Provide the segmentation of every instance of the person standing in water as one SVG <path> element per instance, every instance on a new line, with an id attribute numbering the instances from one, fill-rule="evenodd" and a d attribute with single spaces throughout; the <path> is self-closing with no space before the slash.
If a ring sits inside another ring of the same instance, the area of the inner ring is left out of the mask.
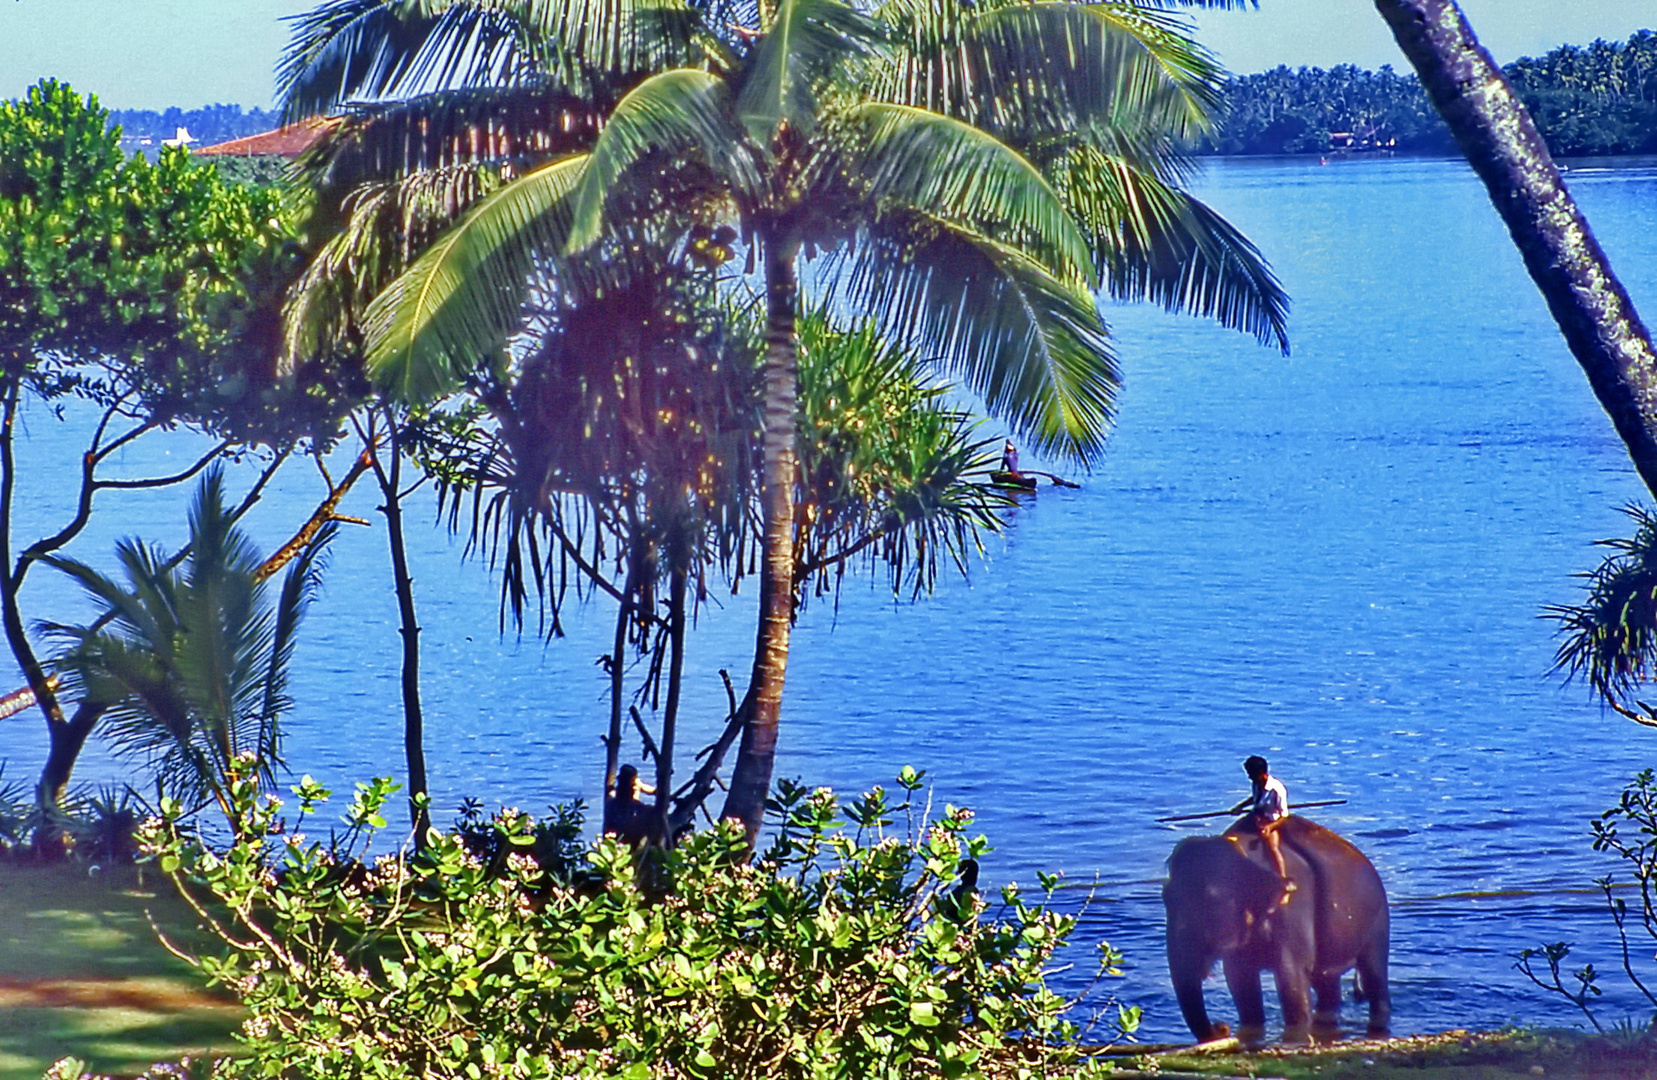
<path id="1" fill-rule="evenodd" d="M 1270 774 L 1267 760 L 1257 754 L 1246 759 L 1244 767 L 1252 786 L 1252 794 L 1232 809 L 1233 813 L 1247 812 L 1251 822 L 1264 841 L 1277 873 L 1283 882 L 1284 900 L 1288 899 L 1288 894 L 1297 890 L 1296 884 L 1289 878 L 1281 848 L 1281 840 L 1278 834 L 1284 820 L 1288 817 L 1289 803 L 1285 785 L 1277 778 Z"/>

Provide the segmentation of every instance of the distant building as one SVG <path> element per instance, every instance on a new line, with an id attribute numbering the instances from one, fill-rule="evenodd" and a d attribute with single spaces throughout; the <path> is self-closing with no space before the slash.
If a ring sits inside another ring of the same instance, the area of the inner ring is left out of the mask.
<path id="1" fill-rule="evenodd" d="M 188 147 L 197 140 L 191 135 L 186 127 L 178 126 L 175 130 L 175 136 L 170 139 L 162 139 L 162 145 L 168 147 Z"/>
<path id="2" fill-rule="evenodd" d="M 320 118 L 313 118 L 265 132 L 192 150 L 194 154 L 200 156 L 224 156 L 297 158 L 340 123 L 339 118 Z"/>

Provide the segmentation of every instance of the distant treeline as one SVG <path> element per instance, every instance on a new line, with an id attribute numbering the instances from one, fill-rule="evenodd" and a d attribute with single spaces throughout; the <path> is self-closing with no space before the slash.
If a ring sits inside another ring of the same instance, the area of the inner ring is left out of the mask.
<path id="1" fill-rule="evenodd" d="M 1342 64 L 1330 69 L 1284 67 L 1235 79 L 1227 89 L 1224 119 L 1199 152 L 1226 154 L 1285 154 L 1385 149 L 1422 154 L 1454 153 L 1454 142 L 1415 76 L 1397 74 L 1388 65 L 1374 72 Z M 1657 153 L 1657 33 L 1644 29 L 1622 44 L 1598 41 L 1586 46 L 1562 46 L 1539 58 L 1523 58 L 1503 67 L 1556 156 Z"/>
<path id="2" fill-rule="evenodd" d="M 1454 153 L 1454 142 L 1413 74 L 1403 75 L 1384 65 L 1378 72 L 1342 64 L 1330 69 L 1284 67 L 1235 79 L 1226 91 L 1224 119 L 1198 152 L 1225 154 L 1287 154 L 1384 149 L 1423 154 Z M 1556 156 L 1657 153 L 1657 33 L 1644 29 L 1620 44 L 1598 40 L 1587 46 L 1562 46 L 1539 58 L 1523 58 L 1504 67 Z M 128 137 L 171 138 L 183 126 L 201 143 L 214 143 L 273 129 L 280 118 L 272 111 L 220 104 L 189 110 L 114 110 L 110 115 Z"/>
<path id="3" fill-rule="evenodd" d="M 199 143 L 212 144 L 263 132 L 279 126 L 279 115 L 275 112 L 257 108 L 245 111 L 241 105 L 216 104 L 189 110 L 172 107 L 160 112 L 149 110 L 110 110 L 111 122 L 121 127 L 125 137 L 173 138 L 179 127 L 186 128 Z"/>

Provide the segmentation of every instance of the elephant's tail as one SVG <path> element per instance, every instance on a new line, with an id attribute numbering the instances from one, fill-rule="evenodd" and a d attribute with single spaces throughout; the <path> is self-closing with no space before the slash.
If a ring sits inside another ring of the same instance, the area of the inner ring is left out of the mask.
<path id="1" fill-rule="evenodd" d="M 1369 991 L 1365 984 L 1362 973 L 1354 971 L 1354 979 L 1353 1000 L 1358 1003 L 1366 1002 L 1369 998 Z"/>

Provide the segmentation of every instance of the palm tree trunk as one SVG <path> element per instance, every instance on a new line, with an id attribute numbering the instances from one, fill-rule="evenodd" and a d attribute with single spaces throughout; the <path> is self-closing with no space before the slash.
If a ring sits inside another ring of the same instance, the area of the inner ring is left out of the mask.
<path id="1" fill-rule="evenodd" d="M 428 782 L 423 742 L 423 713 L 420 691 L 420 628 L 415 607 L 412 577 L 408 565 L 401 504 L 401 449 L 396 420 L 388 411 L 390 465 L 388 469 L 376 469 L 384 498 L 383 510 L 388 521 L 388 538 L 400 618 L 400 632 L 402 644 L 401 671 L 401 692 L 405 724 L 404 735 L 410 809 L 416 848 L 424 847 L 426 833 L 430 826 L 429 810 L 425 804 Z"/>
<path id="2" fill-rule="evenodd" d="M 745 725 L 722 817 L 742 822 L 751 849 L 762 826 L 765 802 L 771 784 L 792 621 L 794 590 L 794 491 L 796 470 L 797 360 L 796 318 L 798 291 L 795 263 L 800 245 L 796 236 L 775 235 L 763 238 L 767 297 L 766 354 L 762 370 L 764 493 L 763 563 L 760 584 L 760 617 L 752 675 L 753 706 Z"/>
<path id="3" fill-rule="evenodd" d="M 1374 0 L 1377 7 L 1487 190 L 1573 353 L 1621 437 L 1647 490 L 1657 496 L 1657 358 L 1648 332 L 1557 171 L 1546 146 L 1524 106 L 1474 34 L 1454 0 Z"/>
<path id="4" fill-rule="evenodd" d="M 37 807 L 42 815 L 34 840 L 37 852 L 52 857 L 63 854 L 65 842 L 62 829 L 56 826 L 73 769 L 88 738 L 107 709 L 107 705 L 82 700 L 67 721 L 49 726 L 49 747 L 47 759 L 43 766 L 37 794 Z"/>

